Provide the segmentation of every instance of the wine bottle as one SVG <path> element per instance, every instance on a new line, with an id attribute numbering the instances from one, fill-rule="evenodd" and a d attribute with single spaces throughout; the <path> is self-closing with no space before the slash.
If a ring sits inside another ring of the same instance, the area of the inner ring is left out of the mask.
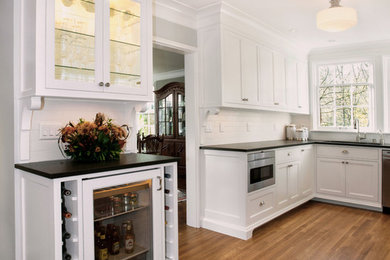
<path id="1" fill-rule="evenodd" d="M 72 216 L 72 215 L 67 209 L 65 206 L 63 206 L 62 211 L 63 217 L 67 219 L 71 218 Z"/>
<path id="2" fill-rule="evenodd" d="M 65 188 L 65 184 L 63 183 L 61 183 L 61 188 L 62 194 L 66 196 L 70 196 L 71 194 L 71 190 Z"/>
<path id="3" fill-rule="evenodd" d="M 165 188 L 165 193 L 168 194 L 170 193 L 170 190 L 166 189 Z"/>
<path id="4" fill-rule="evenodd" d="M 66 239 L 70 239 L 71 238 L 71 234 L 69 232 L 65 232 L 64 234 L 63 232 L 63 239 L 65 240 Z"/>
<path id="5" fill-rule="evenodd" d="M 167 178 L 171 178 L 171 175 L 169 174 L 164 174 L 164 177 Z"/>

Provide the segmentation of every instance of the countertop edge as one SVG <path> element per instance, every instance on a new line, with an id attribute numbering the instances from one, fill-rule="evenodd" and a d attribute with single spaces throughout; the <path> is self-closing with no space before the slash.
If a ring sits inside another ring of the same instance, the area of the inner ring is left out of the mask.
<path id="1" fill-rule="evenodd" d="M 202 150 L 217 150 L 222 151 L 243 152 L 250 152 L 262 150 L 278 149 L 281 148 L 297 146 L 314 144 L 335 145 L 364 147 L 390 149 L 390 144 L 388 145 L 375 144 L 355 143 L 348 142 L 343 144 L 341 140 L 340 143 L 331 142 L 327 141 L 319 141 L 321 140 L 316 141 L 312 140 L 314 141 L 308 141 L 303 143 L 285 144 L 271 146 L 261 147 L 250 149 L 228 148 L 224 147 L 202 146 L 199 148 Z"/>
<path id="2" fill-rule="evenodd" d="M 96 173 L 127 169 L 153 165 L 163 164 L 167 163 L 178 162 L 180 158 L 173 157 L 175 158 L 157 160 L 153 161 L 145 162 L 134 163 L 125 165 L 113 166 L 104 166 L 97 168 L 93 169 L 89 169 L 74 171 L 70 173 L 68 172 L 61 172 L 54 174 L 49 174 L 45 172 L 27 167 L 21 164 L 16 164 L 13 166 L 17 169 L 37 175 L 43 177 L 50 179 L 55 179 L 76 176 L 80 176 L 80 175 Z"/>

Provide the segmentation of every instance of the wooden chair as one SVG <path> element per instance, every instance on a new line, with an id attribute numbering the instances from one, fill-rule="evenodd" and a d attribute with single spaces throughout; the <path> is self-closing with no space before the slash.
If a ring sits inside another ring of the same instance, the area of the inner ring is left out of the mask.
<path id="1" fill-rule="evenodd" d="M 138 134 L 137 137 L 137 143 L 138 151 L 139 153 L 152 154 L 161 154 L 161 153 L 163 146 L 163 136 L 149 135 L 145 137 L 144 137 L 143 133 L 142 136 Z"/>

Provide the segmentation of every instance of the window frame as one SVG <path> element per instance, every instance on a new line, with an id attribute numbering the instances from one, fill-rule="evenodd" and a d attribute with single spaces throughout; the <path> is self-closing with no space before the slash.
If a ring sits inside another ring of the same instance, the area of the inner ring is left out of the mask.
<path id="1" fill-rule="evenodd" d="M 370 58 L 348 59 L 343 59 L 324 61 L 316 61 L 311 63 L 312 71 L 312 107 L 314 108 L 312 121 L 313 125 L 314 131 L 343 132 L 354 132 L 357 130 L 353 129 L 353 120 L 351 127 L 339 127 L 335 126 L 329 127 L 320 125 L 320 111 L 319 92 L 320 88 L 319 81 L 319 68 L 322 66 L 332 66 L 344 64 L 349 64 L 366 62 L 372 64 L 373 68 L 372 83 L 364 83 L 333 85 L 328 85 L 333 87 L 344 86 L 350 86 L 365 85 L 369 86 L 369 101 L 370 103 L 368 107 L 369 109 L 369 117 L 370 127 L 360 127 L 360 130 L 366 132 L 372 132 L 376 131 L 377 127 L 376 116 L 377 107 L 376 100 L 377 83 L 376 76 L 376 71 L 377 67 L 375 58 L 371 57 Z M 354 108 L 353 104 L 351 104 L 350 108 Z M 353 119 L 353 111 L 351 111 L 351 115 Z M 337 108 L 337 106 L 335 105 L 332 107 Z"/>

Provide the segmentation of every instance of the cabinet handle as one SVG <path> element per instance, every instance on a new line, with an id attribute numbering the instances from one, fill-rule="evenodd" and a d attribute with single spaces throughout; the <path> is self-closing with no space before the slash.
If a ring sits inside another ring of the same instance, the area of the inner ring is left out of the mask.
<path id="1" fill-rule="evenodd" d="M 343 150 L 342 153 L 344 154 L 348 154 L 348 150 Z"/>
<path id="2" fill-rule="evenodd" d="M 288 165 L 289 168 L 293 167 L 293 165 Z"/>
<path id="3" fill-rule="evenodd" d="M 274 105 L 279 105 L 279 102 L 275 102 Z"/>
<path id="4" fill-rule="evenodd" d="M 161 191 L 162 189 L 162 178 L 159 176 L 157 176 L 157 177 L 159 181 L 159 186 L 160 186 L 157 190 L 157 191 Z"/>
<path id="5" fill-rule="evenodd" d="M 104 86 L 104 83 L 103 82 L 99 82 L 99 86 L 102 86 L 100 87 Z"/>
<path id="6" fill-rule="evenodd" d="M 263 202 L 262 200 L 259 204 L 260 207 L 264 206 L 265 204 L 264 200 Z"/>
<path id="7" fill-rule="evenodd" d="M 291 153 L 288 153 L 288 156 L 291 156 Z"/>
<path id="8" fill-rule="evenodd" d="M 302 149 L 301 152 L 304 152 L 306 150 Z"/>
<path id="9" fill-rule="evenodd" d="M 248 101 L 248 98 L 242 98 L 242 101 Z"/>
<path id="10" fill-rule="evenodd" d="M 105 87 L 110 87 L 110 83 L 108 81 L 105 85 Z"/>

